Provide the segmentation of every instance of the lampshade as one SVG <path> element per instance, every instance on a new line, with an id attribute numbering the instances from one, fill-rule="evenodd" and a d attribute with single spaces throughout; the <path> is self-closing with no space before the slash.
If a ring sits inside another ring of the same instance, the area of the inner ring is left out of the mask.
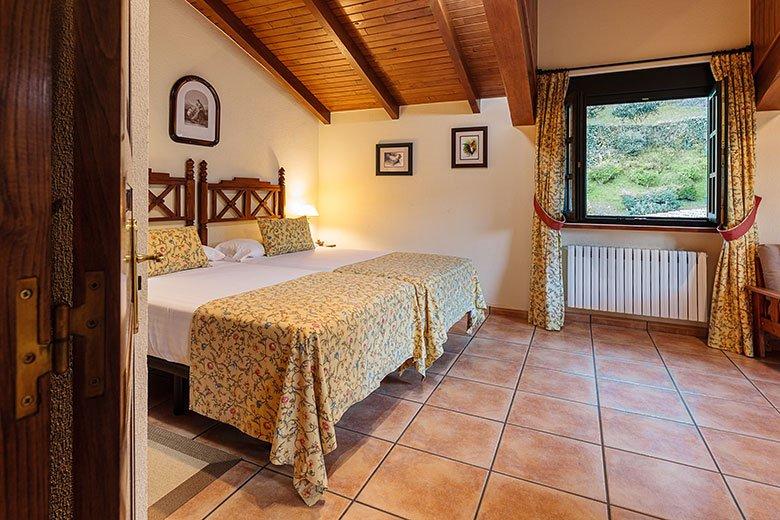
<path id="1" fill-rule="evenodd" d="M 320 215 L 319 214 L 315 206 L 310 204 L 304 204 L 302 207 L 302 215 L 309 217 L 317 217 Z"/>
<path id="2" fill-rule="evenodd" d="M 290 216 L 297 217 L 303 216 L 310 217 L 317 217 L 320 215 L 314 205 L 302 203 L 297 203 L 299 204 L 294 204 L 288 209 L 288 213 Z"/>

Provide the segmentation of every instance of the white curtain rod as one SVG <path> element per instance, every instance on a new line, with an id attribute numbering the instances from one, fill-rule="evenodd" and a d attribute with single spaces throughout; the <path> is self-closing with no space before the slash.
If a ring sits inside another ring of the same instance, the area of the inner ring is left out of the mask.
<path id="1" fill-rule="evenodd" d="M 686 65 L 709 62 L 712 55 L 703 55 L 699 56 L 683 58 L 671 58 L 622 64 L 576 68 L 569 73 L 569 77 L 574 77 L 627 71 Z"/>
<path id="2" fill-rule="evenodd" d="M 612 63 L 607 63 L 595 65 L 563 68 L 538 70 L 537 73 L 546 73 L 553 72 L 568 71 L 570 77 L 616 72 L 680 65 L 703 63 L 709 62 L 714 55 L 731 53 L 748 52 L 752 52 L 752 44 L 742 48 L 707 52 L 698 53 L 660 58 L 651 58 Z"/>

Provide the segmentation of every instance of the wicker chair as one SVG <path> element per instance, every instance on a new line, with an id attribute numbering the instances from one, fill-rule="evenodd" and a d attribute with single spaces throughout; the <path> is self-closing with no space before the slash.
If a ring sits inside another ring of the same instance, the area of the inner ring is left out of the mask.
<path id="1" fill-rule="evenodd" d="M 776 287 L 766 287 L 764 272 L 770 266 L 762 266 L 761 255 L 766 259 L 771 255 L 764 254 L 760 254 L 756 259 L 757 282 L 758 286 L 747 286 L 752 297 L 754 338 L 754 353 L 756 357 L 765 357 L 767 350 L 771 350 L 772 341 L 767 335 L 780 340 L 780 290 Z M 780 269 L 780 265 L 772 266 L 775 271 Z M 779 246 L 762 246 L 758 248 L 775 247 Z"/>

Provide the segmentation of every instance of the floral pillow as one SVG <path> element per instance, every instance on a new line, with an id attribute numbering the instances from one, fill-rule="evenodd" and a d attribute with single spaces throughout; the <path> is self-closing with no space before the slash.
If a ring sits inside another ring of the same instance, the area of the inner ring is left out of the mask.
<path id="1" fill-rule="evenodd" d="M 190 269 L 208 266 L 209 261 L 200 241 L 195 227 L 163 228 L 153 228 L 149 230 L 148 249 L 150 253 L 162 255 L 161 261 L 149 261 L 149 276 L 155 276 Z"/>
<path id="2" fill-rule="evenodd" d="M 273 256 L 300 251 L 311 250 L 315 248 L 312 238 L 307 218 L 305 216 L 294 219 L 258 219 L 258 223 L 261 234 L 266 256 Z"/>

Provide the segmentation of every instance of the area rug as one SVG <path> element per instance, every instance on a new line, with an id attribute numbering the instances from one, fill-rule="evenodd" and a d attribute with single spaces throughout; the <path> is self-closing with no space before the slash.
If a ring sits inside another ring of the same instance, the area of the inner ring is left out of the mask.
<path id="1" fill-rule="evenodd" d="M 150 424 L 148 428 L 148 514 L 149 520 L 161 520 L 167 517 L 242 460 L 239 457 L 169 431 L 161 427 Z"/>

